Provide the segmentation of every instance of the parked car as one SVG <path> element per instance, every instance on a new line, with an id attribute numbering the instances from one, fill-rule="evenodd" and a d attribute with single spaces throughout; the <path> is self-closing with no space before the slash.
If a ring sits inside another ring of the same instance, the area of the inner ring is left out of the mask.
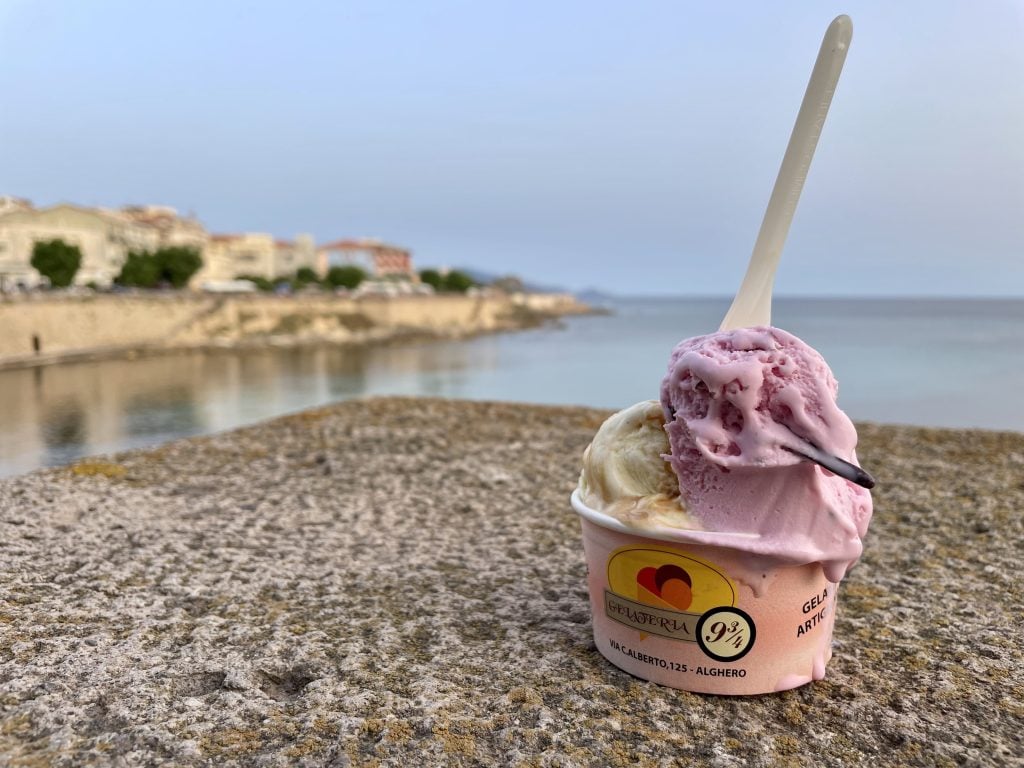
<path id="1" fill-rule="evenodd" d="M 204 292 L 215 293 L 253 293 L 258 290 L 256 284 L 249 280 L 225 280 L 221 281 L 208 281 L 203 283 L 201 288 Z"/>

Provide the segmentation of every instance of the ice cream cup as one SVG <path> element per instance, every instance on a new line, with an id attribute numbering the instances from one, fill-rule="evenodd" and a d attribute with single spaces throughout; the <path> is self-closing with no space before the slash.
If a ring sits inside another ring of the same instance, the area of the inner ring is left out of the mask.
<path id="1" fill-rule="evenodd" d="M 738 548 L 701 544 L 699 531 L 667 530 L 640 531 L 584 504 L 577 489 L 570 501 L 581 519 L 595 642 L 599 652 L 615 666 L 642 679 L 688 691 L 726 695 L 751 695 L 790 689 L 824 677 L 826 664 L 830 657 L 838 585 L 827 580 L 820 564 L 781 565 Z"/>

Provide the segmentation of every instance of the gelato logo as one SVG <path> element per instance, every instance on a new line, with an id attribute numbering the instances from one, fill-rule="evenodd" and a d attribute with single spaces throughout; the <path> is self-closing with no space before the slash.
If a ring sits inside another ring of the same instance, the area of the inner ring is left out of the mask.
<path id="1" fill-rule="evenodd" d="M 693 602 L 692 585 L 692 579 L 686 570 L 676 564 L 666 564 L 657 568 L 650 566 L 642 568 L 637 574 L 636 579 L 638 586 L 638 598 L 642 592 L 646 598 L 643 602 L 654 601 L 650 604 L 666 603 L 668 607 L 682 611 L 686 611 Z"/>
<path id="2" fill-rule="evenodd" d="M 711 609 L 735 605 L 736 590 L 731 580 L 712 564 L 687 554 L 669 548 L 628 546 L 614 551 L 608 561 L 607 571 L 609 588 L 605 593 L 605 612 L 609 619 L 641 631 L 641 639 L 650 634 L 697 643 L 698 623 L 702 615 Z"/>

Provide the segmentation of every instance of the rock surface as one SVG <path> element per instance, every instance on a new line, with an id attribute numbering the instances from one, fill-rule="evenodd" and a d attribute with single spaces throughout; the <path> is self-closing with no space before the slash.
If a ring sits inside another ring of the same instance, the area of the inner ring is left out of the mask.
<path id="1" fill-rule="evenodd" d="M 578 523 L 568 504 L 584 448 L 606 412 L 581 409 L 404 399 L 354 401 L 227 433 L 0 482 L 0 765 L 369 765 L 676 766 L 1020 765 L 1024 760 L 1024 656 L 1021 629 L 1024 583 L 1018 565 L 1024 555 L 1024 434 L 862 426 L 860 458 L 880 479 L 866 555 L 843 584 L 828 679 L 784 694 L 736 699 L 690 694 L 638 681 L 608 664 L 593 648 Z"/>

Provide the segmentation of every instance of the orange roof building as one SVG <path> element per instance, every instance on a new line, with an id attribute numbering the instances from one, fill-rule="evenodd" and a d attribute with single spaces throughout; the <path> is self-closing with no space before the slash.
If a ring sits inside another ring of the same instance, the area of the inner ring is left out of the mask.
<path id="1" fill-rule="evenodd" d="M 317 249 L 317 272 L 325 275 L 330 267 L 349 264 L 361 266 L 374 277 L 401 276 L 413 277 L 413 269 L 411 251 L 373 238 L 362 238 L 358 239 L 341 239 L 320 245 Z"/>

